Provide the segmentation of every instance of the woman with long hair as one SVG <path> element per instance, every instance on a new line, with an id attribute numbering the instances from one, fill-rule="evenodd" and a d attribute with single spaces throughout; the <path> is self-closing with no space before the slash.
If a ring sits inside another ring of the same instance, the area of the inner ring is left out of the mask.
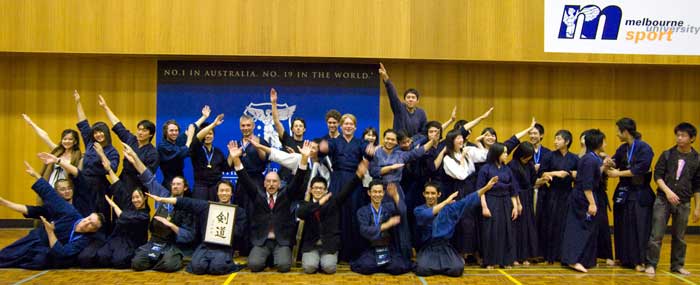
<path id="1" fill-rule="evenodd" d="M 540 256 L 540 250 L 538 242 L 538 235 L 535 218 L 534 199 L 534 189 L 542 185 L 551 179 L 548 175 L 538 178 L 533 159 L 535 153 L 533 145 L 529 142 L 524 142 L 514 151 L 512 160 L 507 164 L 513 174 L 519 190 L 517 199 L 518 203 L 518 211 L 519 217 L 514 222 L 514 228 L 516 235 L 516 264 L 530 265 L 528 261 Z"/>
<path id="2" fill-rule="evenodd" d="M 30 125 L 35 132 L 49 148 L 51 154 L 66 161 L 70 161 L 71 164 L 78 167 L 82 158 L 82 153 L 80 149 L 80 137 L 77 131 L 70 129 L 62 130 L 60 143 L 54 143 L 46 132 L 35 123 L 31 119 L 28 115 L 22 114 L 23 119 Z M 39 174 L 52 185 L 59 179 L 68 179 L 66 172 L 57 164 L 50 164 L 44 166 Z"/>

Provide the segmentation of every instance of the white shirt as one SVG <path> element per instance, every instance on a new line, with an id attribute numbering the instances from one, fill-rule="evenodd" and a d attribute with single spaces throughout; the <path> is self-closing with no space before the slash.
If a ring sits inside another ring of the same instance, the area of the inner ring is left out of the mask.
<path id="1" fill-rule="evenodd" d="M 459 164 L 462 159 L 462 152 L 454 154 L 456 160 L 446 154 L 443 159 L 443 168 L 446 174 L 454 179 L 463 180 L 465 179 L 475 172 L 475 163 L 485 162 L 488 152 L 485 148 L 479 148 L 471 146 L 466 146 L 467 154 L 466 163 L 463 165 Z"/>

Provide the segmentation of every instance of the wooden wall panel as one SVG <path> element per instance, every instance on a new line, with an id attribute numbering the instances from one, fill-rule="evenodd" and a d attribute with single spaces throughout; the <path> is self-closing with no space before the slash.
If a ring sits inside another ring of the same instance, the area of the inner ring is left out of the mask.
<path id="1" fill-rule="evenodd" d="M 103 54 L 227 56 L 277 56 L 300 57 L 423 59 L 444 60 L 542 62 L 579 62 L 700 65 L 700 56 L 670 56 L 544 53 L 544 1 L 526 1 L 510 0 L 498 1 L 456 0 L 427 1 L 421 0 L 292 0 L 288 1 L 222 0 L 187 1 L 158 0 L 148 1 L 30 0 L 24 1 L 0 0 L 0 51 L 9 52 Z"/>

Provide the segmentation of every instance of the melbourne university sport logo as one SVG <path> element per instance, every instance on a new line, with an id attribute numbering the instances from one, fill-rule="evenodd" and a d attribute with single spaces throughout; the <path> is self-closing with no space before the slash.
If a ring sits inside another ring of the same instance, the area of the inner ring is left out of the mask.
<path id="1" fill-rule="evenodd" d="M 622 11 L 620 7 L 615 5 L 608 6 L 602 9 L 595 5 L 587 5 L 582 7 L 579 5 L 565 5 L 562 18 L 558 36 L 559 39 L 573 39 L 580 17 L 583 17 L 580 39 L 595 39 L 598 32 L 601 16 L 605 16 L 605 20 L 603 24 L 603 30 L 601 39 L 606 40 L 617 40 L 622 18 Z"/>

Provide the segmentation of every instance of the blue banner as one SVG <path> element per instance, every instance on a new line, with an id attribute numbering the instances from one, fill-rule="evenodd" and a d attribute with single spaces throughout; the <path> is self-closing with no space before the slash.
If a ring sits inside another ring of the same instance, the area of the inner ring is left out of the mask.
<path id="1" fill-rule="evenodd" d="M 274 146 L 279 146 L 270 111 L 270 89 L 275 88 L 278 93 L 278 105 L 281 120 L 288 134 L 293 118 L 301 117 L 306 121 L 307 127 L 305 139 L 315 139 L 328 133 L 324 114 L 331 109 L 337 109 L 341 114 L 350 113 L 356 116 L 358 121 L 356 134 L 359 138 L 365 128 L 371 126 L 379 128 L 379 85 L 378 66 L 369 64 L 271 63 L 236 62 L 159 61 L 158 67 L 157 106 L 156 125 L 160 128 L 166 120 L 175 119 L 180 124 L 182 133 L 201 116 L 201 110 L 204 105 L 210 105 L 211 111 L 210 123 L 217 114 L 225 114 L 224 123 L 215 129 L 214 145 L 228 155 L 226 144 L 231 140 L 240 141 L 239 119 L 241 115 L 246 114 L 254 118 L 255 126 L 255 135 L 264 139 Z M 188 158 L 185 164 L 185 174 L 190 184 L 194 183 L 191 164 Z M 226 179 L 235 179 L 235 173 L 224 173 Z M 162 134 L 157 137 L 157 142 L 163 139 Z"/>

